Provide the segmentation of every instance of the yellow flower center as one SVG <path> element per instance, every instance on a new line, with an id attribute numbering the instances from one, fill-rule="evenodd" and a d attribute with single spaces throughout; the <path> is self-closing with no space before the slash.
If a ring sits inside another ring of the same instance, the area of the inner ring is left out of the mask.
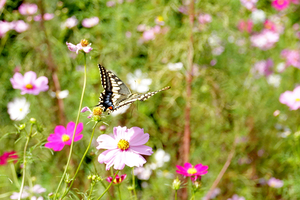
<path id="1" fill-rule="evenodd" d="M 82 47 L 84 47 L 88 46 L 88 40 L 82 39 L 84 40 L 80 40 L 82 41 L 80 42 Z"/>
<path id="2" fill-rule="evenodd" d="M 141 83 L 141 79 L 137 79 L 136 81 L 139 86 Z"/>
<path id="3" fill-rule="evenodd" d="M 22 112 L 23 108 L 20 108 L 19 111 Z"/>
<path id="4" fill-rule="evenodd" d="M 187 172 L 190 174 L 194 174 L 198 172 L 197 171 L 194 167 L 190 168 L 189 168 Z"/>
<path id="5" fill-rule="evenodd" d="M 119 149 L 121 149 L 123 151 L 128 149 L 129 147 L 129 142 L 123 139 L 121 139 L 120 141 L 119 139 L 118 145 L 117 145 Z"/>
<path id="6" fill-rule="evenodd" d="M 27 84 L 25 87 L 28 89 L 32 89 L 33 87 L 33 85 L 31 84 Z"/>
<path id="7" fill-rule="evenodd" d="M 63 134 L 62 139 L 63 142 L 65 142 L 69 140 L 70 138 L 70 136 L 65 134 Z"/>
<path id="8" fill-rule="evenodd" d="M 102 114 L 102 109 L 100 107 L 97 107 L 93 108 L 93 115 L 96 116 L 94 115 L 99 116 Z"/>
<path id="9" fill-rule="evenodd" d="M 298 101 L 296 102 L 300 101 L 300 98 L 296 98 L 295 101 Z"/>
<path id="10" fill-rule="evenodd" d="M 158 22 L 162 22 L 164 20 L 162 16 L 158 16 L 157 19 Z"/>

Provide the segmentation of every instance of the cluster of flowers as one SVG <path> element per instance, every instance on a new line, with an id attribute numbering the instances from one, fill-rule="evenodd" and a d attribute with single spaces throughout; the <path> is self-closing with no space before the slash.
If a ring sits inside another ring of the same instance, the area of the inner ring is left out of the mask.
<path id="1" fill-rule="evenodd" d="M 164 20 L 162 16 L 158 16 L 157 18 L 156 16 L 155 23 L 156 25 L 153 27 L 148 26 L 144 24 L 142 24 L 138 25 L 137 30 L 138 32 L 142 32 L 142 38 L 138 41 L 141 43 L 147 42 L 156 38 L 156 35 L 161 34 L 165 34 L 168 30 L 168 28 L 167 27 L 163 27 L 165 24 Z"/>

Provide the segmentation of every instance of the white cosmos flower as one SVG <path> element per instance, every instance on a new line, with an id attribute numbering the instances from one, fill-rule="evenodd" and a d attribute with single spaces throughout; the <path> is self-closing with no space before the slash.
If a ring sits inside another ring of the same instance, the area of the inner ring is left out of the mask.
<path id="1" fill-rule="evenodd" d="M 158 149 L 154 155 L 154 157 L 156 161 L 156 163 L 158 167 L 162 167 L 163 166 L 165 162 L 169 162 L 170 160 L 170 154 L 166 153 L 163 149 Z"/>
<path id="2" fill-rule="evenodd" d="M 279 75 L 273 74 L 267 77 L 267 82 L 274 87 L 276 87 L 276 88 L 280 86 L 281 80 L 281 76 Z"/>
<path id="3" fill-rule="evenodd" d="M 38 185 L 35 185 L 31 188 L 27 186 L 25 186 L 21 196 L 22 200 L 24 198 L 26 198 L 33 194 L 39 196 L 36 194 L 40 194 L 46 192 L 46 189 L 42 187 L 43 186 L 36 184 Z M 10 199 L 18 199 L 19 195 L 19 193 L 15 192 L 10 196 Z M 37 196 L 33 196 L 32 195 L 31 200 L 44 200 L 44 198 L 42 196 L 36 197 Z"/>
<path id="4" fill-rule="evenodd" d="M 179 62 L 177 63 L 168 63 L 167 66 L 169 70 L 173 71 L 177 71 L 182 69 L 183 67 L 183 63 Z"/>
<path id="5" fill-rule="evenodd" d="M 144 93 L 148 91 L 149 90 L 149 86 L 152 82 L 152 80 L 148 78 L 146 78 L 147 76 L 147 74 L 143 74 L 141 70 L 139 69 L 137 69 L 134 73 L 134 74 L 131 73 L 127 74 L 127 76 L 128 82 L 132 90 L 137 91 L 139 93 Z"/>
<path id="6" fill-rule="evenodd" d="M 152 170 L 150 168 L 146 166 L 147 167 L 140 167 L 134 168 L 134 175 L 135 175 L 139 178 L 137 179 L 144 180 L 148 180 L 150 177 L 152 173 Z"/>
<path id="7" fill-rule="evenodd" d="M 262 10 L 256 9 L 258 10 L 253 11 L 251 14 L 251 18 L 254 24 L 261 23 L 265 21 L 266 17 L 266 15 L 264 11 Z"/>
<path id="8" fill-rule="evenodd" d="M 52 92 L 54 91 L 49 91 L 49 95 L 53 98 L 63 99 L 67 97 L 69 95 L 69 91 L 67 90 L 62 90 L 64 91 L 60 91 Z"/>
<path id="9" fill-rule="evenodd" d="M 25 118 L 28 113 L 30 112 L 29 107 L 30 107 L 30 103 L 26 102 L 26 100 L 23 96 L 23 98 L 14 98 L 13 101 L 9 102 L 7 106 L 8 108 L 8 114 L 10 115 L 10 119 L 13 120 L 19 121 Z"/>

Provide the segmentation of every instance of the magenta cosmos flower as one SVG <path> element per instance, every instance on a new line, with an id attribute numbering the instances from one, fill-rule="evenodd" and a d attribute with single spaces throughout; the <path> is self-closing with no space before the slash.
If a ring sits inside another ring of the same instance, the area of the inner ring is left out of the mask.
<path id="1" fill-rule="evenodd" d="M 175 171 L 179 174 L 182 174 L 183 176 L 187 176 L 191 177 L 191 180 L 195 180 L 199 177 L 207 173 L 208 167 L 201 164 L 201 163 L 194 166 L 193 165 L 189 163 L 185 163 L 184 166 L 180 166 L 178 165 L 176 166 L 178 170 Z"/>
<path id="2" fill-rule="evenodd" d="M 108 149 L 100 154 L 98 158 L 99 163 L 106 163 L 106 170 L 110 170 L 110 167 L 114 165 L 114 169 L 118 170 L 122 170 L 126 165 L 130 167 L 135 167 L 133 166 L 140 167 L 147 162 L 141 155 L 150 155 L 153 153 L 151 147 L 144 145 L 149 139 L 149 134 L 144 132 L 141 128 L 137 127 L 133 127 L 127 130 L 127 127 L 123 127 L 117 126 L 119 127 L 114 127 L 113 131 L 113 135 L 108 135 L 104 134 L 99 136 L 97 140 L 99 144 L 98 149 Z"/>
<path id="3" fill-rule="evenodd" d="M 80 50 L 81 50 L 85 52 L 85 53 L 89 53 L 93 48 L 92 49 L 91 44 L 92 43 L 88 44 L 88 41 L 84 39 L 82 40 L 81 41 L 81 42 L 76 45 L 75 45 L 71 43 L 66 42 L 67 46 L 70 51 L 76 52 L 77 55 Z"/>
<path id="4" fill-rule="evenodd" d="M 109 177 L 106 179 L 108 182 L 112 182 L 113 181 L 113 184 L 118 184 L 122 183 L 124 179 L 125 179 L 127 175 L 125 174 L 124 174 L 120 176 L 118 175 L 117 174 L 114 180 L 113 179 L 113 177 Z"/>
<path id="5" fill-rule="evenodd" d="M 5 165 L 7 164 L 9 160 L 11 160 L 15 163 L 17 162 L 18 156 L 15 151 L 11 151 L 9 152 L 4 152 L 3 155 L 0 156 L 0 165 Z"/>
<path id="6" fill-rule="evenodd" d="M 20 5 L 18 9 L 20 13 L 20 14 L 25 15 L 32 15 L 36 13 L 38 9 L 38 6 L 35 4 L 24 3 Z"/>
<path id="7" fill-rule="evenodd" d="M 59 125 L 55 127 L 54 134 L 50 134 L 48 138 L 47 139 L 48 141 L 45 145 L 45 147 L 53 149 L 53 151 L 61 151 L 65 145 L 71 145 L 73 135 L 75 126 L 75 123 L 73 122 L 69 122 L 66 128 L 63 126 Z M 81 133 L 83 129 L 83 123 L 79 123 L 77 126 L 74 139 L 74 142 L 79 141 L 83 136 Z"/>
<path id="8" fill-rule="evenodd" d="M 289 6 L 290 0 L 276 0 L 272 1 L 272 6 L 276 9 L 280 11 L 280 10 L 284 10 L 285 9 Z"/>
<path id="9" fill-rule="evenodd" d="M 32 71 L 31 71 L 24 73 L 24 77 L 19 73 L 18 72 L 14 74 L 13 78 L 10 79 L 11 82 L 14 89 L 19 89 L 21 90 L 21 94 L 23 95 L 27 93 L 30 94 L 37 95 L 42 91 L 46 91 L 49 89 L 48 82 L 48 78 L 44 76 L 42 76 L 38 78 L 36 78 L 36 73 Z"/>
<path id="10" fill-rule="evenodd" d="M 291 110 L 296 110 L 300 108 L 300 86 L 298 86 L 292 91 L 287 91 L 281 94 L 279 100 L 282 104 L 285 104 L 290 107 Z"/>

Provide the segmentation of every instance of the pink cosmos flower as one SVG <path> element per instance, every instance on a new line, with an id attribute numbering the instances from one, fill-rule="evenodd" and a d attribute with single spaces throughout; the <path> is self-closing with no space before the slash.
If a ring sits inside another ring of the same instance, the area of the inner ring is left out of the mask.
<path id="1" fill-rule="evenodd" d="M 293 50 L 285 49 L 281 52 L 281 56 L 286 59 L 286 66 L 290 66 L 290 65 L 300 69 L 300 51 L 298 50 Z"/>
<path id="2" fill-rule="evenodd" d="M 246 200 L 245 197 L 241 196 L 239 196 L 236 194 L 235 193 L 232 197 L 227 199 L 228 200 Z"/>
<path id="3" fill-rule="evenodd" d="M 156 39 L 155 38 L 155 35 L 159 33 L 161 29 L 160 26 L 156 25 L 156 26 L 150 29 L 143 32 L 143 41 L 147 41 Z"/>
<path id="4" fill-rule="evenodd" d="M 72 140 L 75 126 L 75 123 L 73 122 L 69 122 L 66 128 L 63 126 L 59 125 L 55 127 L 54 134 L 50 134 L 48 138 L 47 137 L 48 142 L 45 145 L 45 147 L 53 149 L 53 151 L 61 151 L 65 145 L 71 145 Z M 81 133 L 83 129 L 83 123 L 79 123 L 77 126 L 74 139 L 74 142 L 79 141 L 83 136 Z"/>
<path id="5" fill-rule="evenodd" d="M 45 13 L 43 16 L 43 20 L 48 21 L 54 18 L 54 14 L 50 13 Z M 41 15 L 38 15 L 34 17 L 34 21 L 41 21 L 42 18 Z"/>
<path id="6" fill-rule="evenodd" d="M 35 4 L 24 3 L 20 5 L 18 9 L 20 13 L 20 14 L 25 15 L 32 15 L 36 13 L 38 9 L 38 6 Z"/>
<path id="7" fill-rule="evenodd" d="M 22 20 L 17 20 L 19 21 L 15 21 L 11 22 L 13 27 L 16 32 L 20 33 L 26 31 L 29 27 L 29 25 Z"/>
<path id="8" fill-rule="evenodd" d="M 275 23 L 271 22 L 273 21 L 267 20 L 264 22 L 264 28 L 272 31 L 276 31 L 276 27 Z"/>
<path id="9" fill-rule="evenodd" d="M 274 32 L 266 29 L 265 28 L 262 32 L 252 35 L 250 39 L 253 46 L 257 47 L 263 50 L 267 50 L 273 47 L 274 47 L 275 43 L 278 42 L 279 38 L 279 33 Z"/>
<path id="10" fill-rule="evenodd" d="M 281 188 L 284 184 L 282 180 L 277 179 L 273 177 L 269 179 L 268 182 L 267 182 L 270 187 L 277 188 Z"/>
<path id="11" fill-rule="evenodd" d="M 92 18 L 87 18 L 83 19 L 82 24 L 83 27 L 90 28 L 98 24 L 99 22 L 99 18 L 97 17 L 90 17 Z"/>
<path id="12" fill-rule="evenodd" d="M 4 6 L 6 2 L 6 0 L 0 0 L 0 8 L 1 10 Z"/>
<path id="13" fill-rule="evenodd" d="M 272 5 L 276 10 L 280 11 L 285 9 L 289 6 L 290 0 L 274 0 L 273 2 L 272 0 Z"/>
<path id="14" fill-rule="evenodd" d="M 115 6 L 116 2 L 114 1 L 107 1 L 106 5 L 107 7 L 111 7 Z"/>
<path id="15" fill-rule="evenodd" d="M 211 15 L 207 14 L 200 14 L 198 18 L 199 23 L 202 24 L 210 23 L 212 20 L 212 19 Z"/>
<path id="16" fill-rule="evenodd" d="M 81 40 L 81 42 L 76 45 L 75 45 L 71 43 L 66 42 L 67 45 L 69 50 L 75 52 L 76 52 L 77 55 L 79 51 L 82 50 L 86 53 L 89 53 L 93 48 L 91 46 L 91 42 L 89 45 L 87 40 Z"/>
<path id="17" fill-rule="evenodd" d="M 287 91 L 281 94 L 279 99 L 280 103 L 285 104 L 290 107 L 290 110 L 296 110 L 300 108 L 300 86 L 298 86 L 292 91 Z"/>
<path id="18" fill-rule="evenodd" d="M 193 165 L 189 163 L 185 163 L 184 166 L 180 166 L 178 165 L 176 166 L 178 170 L 175 171 L 179 174 L 182 174 L 183 176 L 187 176 L 191 177 L 191 180 L 195 180 L 201 176 L 207 173 L 208 167 L 201 164 L 201 163 L 194 166 Z"/>
<path id="19" fill-rule="evenodd" d="M 0 38 L 4 36 L 6 32 L 7 32 L 12 29 L 12 26 L 10 22 L 2 21 L 0 21 Z"/>
<path id="20" fill-rule="evenodd" d="M 114 165 L 114 169 L 118 170 L 122 170 L 126 165 L 130 167 L 135 167 L 133 166 L 140 167 L 147 162 L 141 155 L 150 155 L 153 153 L 151 147 L 144 145 L 149 139 L 149 134 L 144 132 L 144 130 L 138 127 L 133 127 L 127 130 L 127 127 L 123 127 L 117 126 L 119 127 L 114 127 L 113 131 L 113 135 L 108 135 L 104 134 L 99 136 L 97 140 L 99 144 L 98 149 L 108 149 L 99 155 L 98 159 L 99 163 L 106 163 L 106 170 L 110 170 L 110 167 Z"/>
<path id="21" fill-rule="evenodd" d="M 256 4 L 258 0 L 240 0 L 242 5 L 248 9 L 249 10 L 253 10 L 256 6 Z"/>
<path id="22" fill-rule="evenodd" d="M 73 17 L 68 18 L 64 24 L 62 25 L 65 27 L 70 28 L 68 29 L 75 27 L 78 23 L 78 21 L 76 17 L 75 16 L 71 16 Z"/>
<path id="23" fill-rule="evenodd" d="M 113 179 L 113 177 L 109 177 L 106 179 L 108 182 L 112 182 L 113 181 L 113 184 L 118 184 L 122 183 L 124 179 L 125 179 L 127 175 L 125 174 L 124 174 L 120 176 L 118 175 L 117 174 L 114 180 Z"/>
<path id="24" fill-rule="evenodd" d="M 18 156 L 15 151 L 12 151 L 8 152 L 4 152 L 3 155 L 0 156 L 0 165 L 5 165 L 7 164 L 9 160 L 13 160 L 14 163 L 16 163 L 18 158 Z"/>
<path id="25" fill-rule="evenodd" d="M 266 77 L 272 74 L 274 72 L 270 69 L 273 67 L 273 63 L 272 59 L 266 59 L 268 60 L 263 60 L 256 63 L 255 63 L 254 67 L 254 71 L 258 73 L 258 74 L 262 76 L 266 76 Z"/>
<path id="26" fill-rule="evenodd" d="M 253 26 L 253 22 L 251 20 L 245 21 L 244 22 L 243 20 L 239 22 L 238 27 L 239 31 L 244 32 L 251 33 L 252 31 Z"/>
<path id="27" fill-rule="evenodd" d="M 27 94 L 25 93 L 36 95 L 43 91 L 47 91 L 49 89 L 48 82 L 48 78 L 44 76 L 42 76 L 38 78 L 36 78 L 36 73 L 32 71 L 31 71 L 24 73 L 24 77 L 19 73 L 15 73 L 13 77 L 10 80 L 14 89 L 20 89 L 22 95 Z"/>

